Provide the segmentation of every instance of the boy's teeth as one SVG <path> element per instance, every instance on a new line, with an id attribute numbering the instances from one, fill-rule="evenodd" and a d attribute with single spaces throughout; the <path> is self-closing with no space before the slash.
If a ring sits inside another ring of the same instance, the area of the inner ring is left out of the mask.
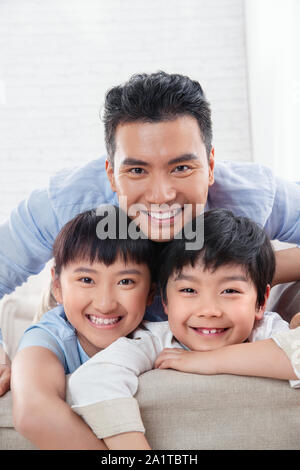
<path id="1" fill-rule="evenodd" d="M 119 321 L 119 317 L 111 318 L 101 318 L 93 315 L 89 315 L 89 319 L 93 322 L 92 323 L 98 324 L 102 324 L 106 325 L 113 324 Z"/>
<path id="2" fill-rule="evenodd" d="M 200 329 L 203 334 L 212 334 L 219 333 L 223 331 L 223 329 Z"/>

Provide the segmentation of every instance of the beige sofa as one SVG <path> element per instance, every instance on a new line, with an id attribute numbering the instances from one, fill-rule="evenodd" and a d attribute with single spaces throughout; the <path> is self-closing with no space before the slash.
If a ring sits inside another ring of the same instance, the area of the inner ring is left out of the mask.
<path id="1" fill-rule="evenodd" d="M 286 381 L 225 375 L 211 376 L 201 376 L 182 373 L 170 370 L 161 371 L 155 370 L 141 376 L 137 398 L 140 404 L 141 412 L 147 432 L 148 439 L 153 449 L 175 450 L 212 449 L 300 449 L 300 391 L 290 388 Z M 24 286 L 11 295 L 4 298 L 0 304 L 1 323 L 5 339 L 8 343 L 10 357 L 14 356 L 20 336 L 24 330 L 31 322 L 40 302 L 42 290 L 48 282 L 49 272 L 47 268 L 42 274 L 33 278 Z M 12 418 L 12 399 L 11 392 L 0 398 L 0 449 L 34 449 L 33 445 L 15 431 Z M 273 289 L 269 303 L 269 308 L 285 313 L 289 316 L 300 310 L 300 290 L 299 284 L 278 286 Z"/>

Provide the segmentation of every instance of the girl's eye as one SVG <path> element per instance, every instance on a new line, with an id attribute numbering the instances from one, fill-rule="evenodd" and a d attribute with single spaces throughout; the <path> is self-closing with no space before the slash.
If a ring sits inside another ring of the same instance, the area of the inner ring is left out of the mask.
<path id="1" fill-rule="evenodd" d="M 82 277 L 84 278 L 80 278 L 79 281 L 85 284 L 90 284 L 94 282 L 91 278 L 87 277 Z"/>
<path id="2" fill-rule="evenodd" d="M 123 285 L 124 286 L 129 285 L 134 283 L 134 281 L 130 279 L 122 279 L 119 283 L 119 285 Z"/>

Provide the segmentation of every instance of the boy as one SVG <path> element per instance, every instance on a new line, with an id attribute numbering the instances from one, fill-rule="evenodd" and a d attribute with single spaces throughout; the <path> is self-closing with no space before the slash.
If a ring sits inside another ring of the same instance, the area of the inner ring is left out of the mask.
<path id="1" fill-rule="evenodd" d="M 133 339 L 121 338 L 80 367 L 68 380 L 69 401 L 74 411 L 81 415 L 99 438 L 105 438 L 110 448 L 120 449 L 123 443 L 117 441 L 125 433 L 130 441 L 130 432 L 134 430 L 131 447 L 141 448 L 139 437 L 145 432 L 138 409 L 132 406 L 137 388 L 139 375 L 155 367 L 163 369 L 170 368 L 190 373 L 209 374 L 223 373 L 269 377 L 287 380 L 296 380 L 300 378 L 300 371 L 296 369 L 297 361 L 289 357 L 281 334 L 289 325 L 276 313 L 264 312 L 275 268 L 275 259 L 271 244 L 265 232 L 256 224 L 247 218 L 234 216 L 229 210 L 215 210 L 204 213 L 204 244 L 201 249 L 189 251 L 185 250 L 186 239 L 177 237 L 166 246 L 160 260 L 160 283 L 165 312 L 168 316 L 168 322 L 154 323 L 146 322 L 132 335 Z M 298 381 L 291 386 L 300 386 Z"/>
<path id="2" fill-rule="evenodd" d="M 145 238 L 134 241 L 130 239 L 129 232 L 132 221 L 118 209 L 110 205 L 109 218 L 98 216 L 94 210 L 79 215 L 64 226 L 55 241 L 53 251 L 55 265 L 52 269 L 53 287 L 56 299 L 60 305 L 45 314 L 40 322 L 27 329 L 21 341 L 18 352 L 13 362 L 12 375 L 13 410 L 16 429 L 40 449 L 106 449 L 105 445 L 97 438 L 83 421 L 71 409 L 65 401 L 65 376 L 72 372 L 96 353 L 109 345 L 121 336 L 126 336 L 138 327 L 143 318 L 146 306 L 152 299 L 156 254 L 158 245 Z M 124 238 L 107 239 L 98 239 L 99 227 L 106 220 L 111 221 L 111 227 L 115 227 L 115 233 L 119 235 L 119 221 L 123 220 L 122 230 Z"/>

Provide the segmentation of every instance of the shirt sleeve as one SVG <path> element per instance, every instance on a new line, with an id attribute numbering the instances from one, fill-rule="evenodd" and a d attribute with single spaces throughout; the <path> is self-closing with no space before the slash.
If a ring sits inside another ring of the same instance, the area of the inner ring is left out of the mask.
<path id="1" fill-rule="evenodd" d="M 296 334 L 289 328 L 289 324 L 276 312 L 264 312 L 263 318 L 259 321 L 257 323 L 247 341 L 253 342 L 270 338 L 274 340 L 279 347 L 286 353 L 291 361 L 295 374 L 300 379 L 300 367 L 295 367 L 295 362 L 293 364 L 291 351 L 293 351 L 293 344 L 297 345 L 297 340 L 299 337 L 299 365 L 300 363 L 300 328 Z M 300 388 L 300 380 L 290 380 L 290 384 L 292 388 Z M 295 342 L 294 334 L 296 338 L 296 343 Z"/>
<path id="2" fill-rule="evenodd" d="M 52 334 L 48 331 L 42 328 L 38 324 L 33 326 L 24 333 L 20 341 L 18 349 L 19 350 L 32 346 L 40 346 L 45 348 L 51 351 L 56 355 L 66 371 L 66 362 L 64 353 L 61 348 L 58 342 Z"/>
<path id="3" fill-rule="evenodd" d="M 18 207 L 13 210 L 10 216 L 5 222 L 0 225 L 0 298 L 7 294 L 11 293 L 15 288 L 23 283 L 30 275 L 37 274 L 42 270 L 46 262 L 51 258 L 53 241 L 59 230 L 55 214 L 50 201 L 47 190 L 35 190 L 27 200 L 21 202 Z"/>
<path id="4" fill-rule="evenodd" d="M 67 380 L 67 401 L 75 412 L 84 418 L 98 438 L 103 438 L 122 433 L 136 431 L 145 432 L 140 413 L 138 404 L 134 396 L 138 387 L 138 376 L 153 368 L 156 357 L 162 349 L 161 343 L 154 335 L 147 333 L 142 333 L 139 339 L 120 338 L 106 349 L 98 353 L 74 372 Z"/>
<path id="5" fill-rule="evenodd" d="M 272 209 L 269 217 L 266 223 L 265 228 L 271 239 L 294 244 L 300 245 L 300 182 L 290 182 L 276 177 L 276 187 Z"/>
<path id="6" fill-rule="evenodd" d="M 276 343 L 286 354 L 290 360 L 295 374 L 299 379 L 299 380 L 291 380 L 290 384 L 292 388 L 300 388 L 300 331 L 300 327 L 288 330 L 275 333 L 272 338 Z"/>

